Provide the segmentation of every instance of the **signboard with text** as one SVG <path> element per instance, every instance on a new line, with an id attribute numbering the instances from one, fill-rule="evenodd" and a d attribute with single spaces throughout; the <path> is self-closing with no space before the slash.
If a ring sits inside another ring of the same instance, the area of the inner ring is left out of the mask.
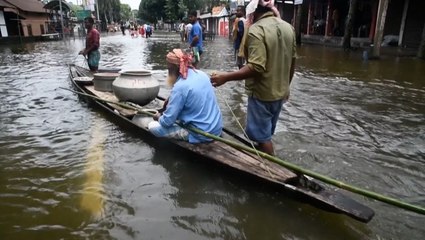
<path id="1" fill-rule="evenodd" d="M 82 21 L 83 20 L 87 17 L 90 17 L 91 15 L 91 11 L 89 10 L 79 10 L 77 11 L 76 12 L 76 16 L 78 21 Z"/>

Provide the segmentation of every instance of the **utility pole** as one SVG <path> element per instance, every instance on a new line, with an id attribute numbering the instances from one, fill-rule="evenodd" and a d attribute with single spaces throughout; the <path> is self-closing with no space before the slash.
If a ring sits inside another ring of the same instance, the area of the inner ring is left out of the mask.
<path id="1" fill-rule="evenodd" d="M 377 20 L 375 33 L 374 38 L 374 45 L 372 51 L 372 57 L 375 58 L 379 58 L 380 56 L 380 46 L 382 41 L 385 23 L 388 5 L 389 4 L 389 0 L 380 0 L 379 3 Z"/>
<path id="2" fill-rule="evenodd" d="M 99 9 L 98 0 L 96 0 L 95 2 L 96 4 L 97 16 L 97 20 L 100 24 L 99 12 Z"/>
<path id="3" fill-rule="evenodd" d="M 61 27 L 61 31 L 62 39 L 64 39 L 64 31 L 63 16 L 62 1 L 63 0 L 59 0 L 60 15 Z"/>

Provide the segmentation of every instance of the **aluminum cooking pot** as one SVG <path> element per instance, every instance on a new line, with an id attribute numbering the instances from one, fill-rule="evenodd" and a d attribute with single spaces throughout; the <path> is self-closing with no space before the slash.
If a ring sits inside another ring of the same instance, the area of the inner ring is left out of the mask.
<path id="1" fill-rule="evenodd" d="M 128 101 L 136 103 L 143 106 L 155 99 L 159 92 L 160 86 L 158 80 L 152 77 L 152 72 L 145 70 L 141 70 L 139 71 L 125 71 L 120 74 L 120 76 L 115 79 L 112 84 L 113 91 L 116 97 L 121 101 Z"/>

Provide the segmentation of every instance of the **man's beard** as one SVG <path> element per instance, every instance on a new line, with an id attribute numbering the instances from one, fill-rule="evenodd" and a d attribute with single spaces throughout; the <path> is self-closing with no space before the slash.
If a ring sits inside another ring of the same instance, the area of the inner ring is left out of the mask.
<path id="1" fill-rule="evenodd" d="M 166 80 L 166 82 L 167 86 L 172 87 L 173 87 L 177 80 L 178 76 L 174 74 L 168 73 Z"/>

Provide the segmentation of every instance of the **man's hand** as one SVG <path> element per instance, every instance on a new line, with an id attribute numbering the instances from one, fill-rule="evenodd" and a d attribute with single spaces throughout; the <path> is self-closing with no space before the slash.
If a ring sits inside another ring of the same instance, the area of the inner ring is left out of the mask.
<path id="1" fill-rule="evenodd" d="M 165 100 L 161 109 L 158 110 L 158 112 L 162 114 L 166 109 L 166 108 L 168 104 L 169 98 L 165 99 Z"/>
<path id="2" fill-rule="evenodd" d="M 79 56 L 80 55 L 86 56 L 87 55 L 85 51 L 86 50 L 82 50 L 79 52 Z"/>
<path id="3" fill-rule="evenodd" d="M 161 116 L 161 113 L 157 112 L 159 113 L 156 113 L 153 117 L 154 120 L 157 121 L 158 121 Z"/>
<path id="4" fill-rule="evenodd" d="M 227 82 L 226 77 L 225 79 L 225 74 L 223 73 L 212 73 L 211 76 L 211 82 L 214 87 L 217 87 L 222 85 Z"/>

